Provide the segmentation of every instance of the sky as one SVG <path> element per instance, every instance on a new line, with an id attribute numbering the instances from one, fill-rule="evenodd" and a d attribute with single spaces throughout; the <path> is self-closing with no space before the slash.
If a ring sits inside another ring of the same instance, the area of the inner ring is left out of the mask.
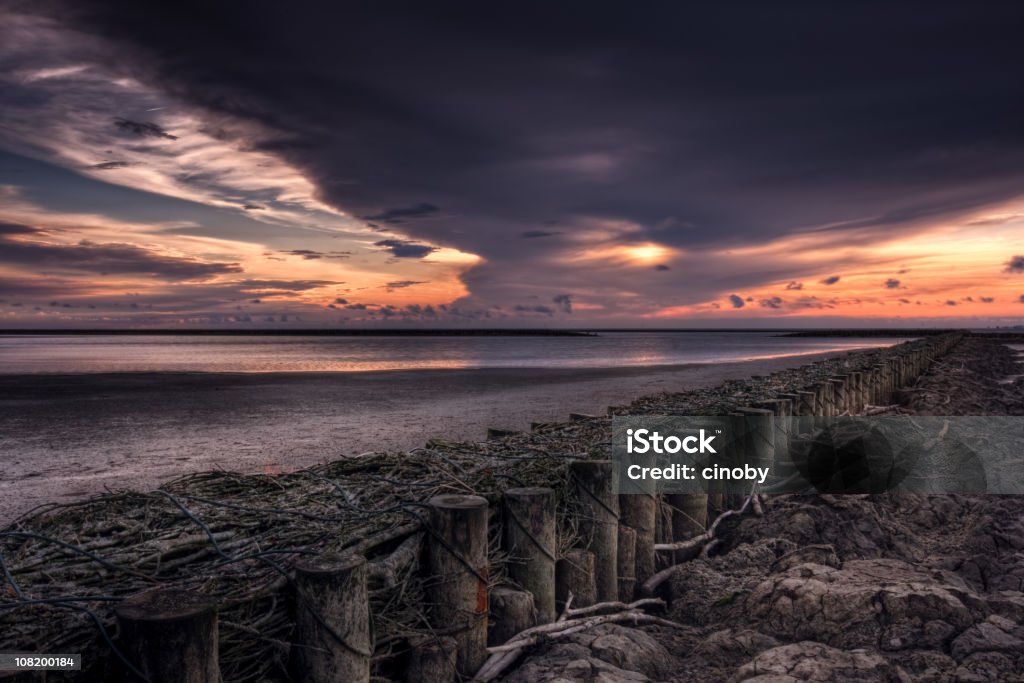
<path id="1" fill-rule="evenodd" d="M 651 327 L 992 326 L 1024 323 L 1024 5 L 1018 2 L 533 3 L 317 3 L 0 0 L 0 327 Z"/>

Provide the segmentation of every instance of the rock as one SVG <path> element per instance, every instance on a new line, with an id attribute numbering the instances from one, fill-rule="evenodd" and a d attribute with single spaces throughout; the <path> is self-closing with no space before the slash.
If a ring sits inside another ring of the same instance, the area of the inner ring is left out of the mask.
<path id="1" fill-rule="evenodd" d="M 953 642 L 951 648 L 951 653 L 955 659 L 959 661 L 976 652 L 1007 652 L 1019 654 L 1024 653 L 1024 627 L 1018 627 L 1013 621 L 998 615 L 991 615 L 988 619 L 969 628 L 959 635 Z"/>
<path id="2" fill-rule="evenodd" d="M 737 671 L 733 679 L 737 683 L 744 681 L 762 683 L 794 683 L 799 682 L 828 683 L 834 681 L 882 681 L 895 680 L 895 672 L 885 659 L 877 654 L 859 649 L 845 651 L 812 641 L 806 641 L 773 648 L 760 654 Z"/>
<path id="3" fill-rule="evenodd" d="M 796 549 L 778 558 L 771 567 L 775 571 L 785 571 L 800 564 L 813 563 L 838 568 L 842 565 L 832 544 L 821 544 L 819 545 L 811 545 Z"/>
<path id="4" fill-rule="evenodd" d="M 562 641 L 531 654 L 505 679 L 505 683 L 642 683 L 668 678 L 676 668 L 674 657 L 650 635 L 640 630 L 616 625 L 605 625 L 569 637 Z"/>
<path id="5" fill-rule="evenodd" d="M 1020 667 L 1015 667 L 1013 660 L 1004 654 L 993 652 L 974 653 L 967 657 L 956 670 L 955 674 L 957 683 L 989 683 L 993 681 L 999 681 L 1005 683 L 1024 681 L 1024 676 Z M 1011 671 L 1017 671 L 1016 675 L 1010 674 Z"/>
<path id="6" fill-rule="evenodd" d="M 945 584 L 935 572 L 924 571 L 898 560 L 874 559 L 848 561 L 841 569 L 810 563 L 797 566 L 760 583 L 745 600 L 749 616 L 766 631 L 793 640 L 813 639 L 840 648 L 873 647 L 882 642 L 887 649 L 896 650 L 917 647 L 935 647 L 948 637 L 971 626 L 974 620 L 971 610 L 950 591 L 962 589 Z"/>
<path id="7" fill-rule="evenodd" d="M 590 649 L 597 658 L 621 669 L 643 673 L 647 676 L 656 679 L 664 678 L 671 673 L 671 658 L 666 650 L 652 637 L 643 631 L 616 626 L 593 640 L 590 644 Z"/>
<path id="8" fill-rule="evenodd" d="M 692 654 L 702 658 L 715 665 L 733 665 L 747 661 L 755 655 L 763 651 L 780 645 L 776 639 L 757 631 L 746 629 L 742 630 L 724 629 L 713 633 L 698 644 Z"/>
<path id="9" fill-rule="evenodd" d="M 897 676 L 901 683 L 954 683 L 957 664 L 952 658 L 941 652 L 923 650 L 919 651 L 903 651 L 891 661 L 895 666 Z"/>

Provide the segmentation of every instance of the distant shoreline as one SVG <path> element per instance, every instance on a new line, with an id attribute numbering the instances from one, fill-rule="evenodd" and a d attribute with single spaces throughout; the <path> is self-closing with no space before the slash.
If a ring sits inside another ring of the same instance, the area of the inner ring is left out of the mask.
<path id="1" fill-rule="evenodd" d="M 791 328 L 588 328 L 584 329 L 508 328 L 473 328 L 469 329 L 447 328 L 356 328 L 322 329 L 299 328 L 293 329 L 262 328 L 252 329 L 209 329 L 187 328 L 180 329 L 76 328 L 13 328 L 0 330 L 0 336 L 185 336 L 350 337 L 424 337 L 435 336 L 458 337 L 595 337 L 607 333 L 759 333 L 772 336 L 796 338 L 833 337 L 921 337 L 968 330 L 956 328 L 854 328 L 795 330 Z M 1024 339 L 1024 330 L 997 329 L 971 330 L 978 333 Z"/>
<path id="2" fill-rule="evenodd" d="M 215 336 L 422 336 L 548 336 L 591 337 L 598 335 L 594 332 L 575 330 L 523 329 L 329 329 L 128 329 L 121 328 L 108 329 L 0 329 L 0 336 Z"/>

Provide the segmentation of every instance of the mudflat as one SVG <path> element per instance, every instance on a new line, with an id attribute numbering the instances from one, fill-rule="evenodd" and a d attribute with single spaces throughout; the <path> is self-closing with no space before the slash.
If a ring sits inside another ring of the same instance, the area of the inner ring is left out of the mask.
<path id="1" fill-rule="evenodd" d="M 148 488 L 181 475 L 215 468 L 254 473 L 287 471 L 367 451 L 410 450 L 431 439 L 483 440 L 487 428 L 528 429 L 531 422 L 565 419 L 569 412 L 603 413 L 608 405 L 623 404 L 645 394 L 691 389 L 796 366 L 836 354 L 830 353 L 730 363 L 593 369 L 536 369 L 432 370 L 334 373 L 132 373 L 56 375 L 0 375 L 0 524 L 42 503 L 69 501 L 109 489 Z"/>

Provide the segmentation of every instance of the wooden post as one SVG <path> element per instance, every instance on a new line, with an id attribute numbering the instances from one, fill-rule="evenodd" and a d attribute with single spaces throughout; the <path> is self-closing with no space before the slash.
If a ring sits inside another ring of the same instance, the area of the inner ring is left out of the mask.
<path id="1" fill-rule="evenodd" d="M 373 648 L 367 587 L 366 559 L 358 554 L 337 557 L 321 556 L 296 563 L 294 584 L 296 596 L 293 668 L 298 679 L 341 683 L 346 682 L 363 683 L 369 680 Z"/>
<path id="2" fill-rule="evenodd" d="M 457 672 L 466 677 L 472 676 L 487 658 L 488 572 L 487 540 L 488 506 L 486 498 L 470 495 L 439 495 L 428 500 L 430 533 L 426 549 L 428 581 L 425 588 L 427 600 L 430 605 L 430 624 L 437 629 L 452 630 L 457 643 Z"/>
<path id="3" fill-rule="evenodd" d="M 705 531 L 707 523 L 708 507 L 708 494 L 673 494 L 665 497 L 672 510 L 672 531 L 671 538 L 673 542 L 686 540 Z"/>
<path id="4" fill-rule="evenodd" d="M 488 645 L 494 646 L 503 644 L 519 633 L 537 624 L 537 614 L 534 604 L 534 596 L 526 591 L 516 590 L 506 587 L 498 587 L 491 592 L 490 599 L 491 622 L 488 634 Z"/>
<path id="5" fill-rule="evenodd" d="M 747 427 L 748 440 L 746 444 L 749 455 L 745 459 L 752 467 L 769 467 L 769 483 L 776 475 L 775 446 L 776 429 L 775 424 L 776 420 L 773 411 L 759 408 L 741 407 L 735 410 L 746 417 L 744 421 Z M 734 491 L 734 496 L 739 492 Z"/>
<path id="6" fill-rule="evenodd" d="M 821 416 L 826 418 L 834 416 L 832 385 L 830 382 L 826 381 L 817 385 L 816 391 L 820 391 L 821 401 Z"/>
<path id="7" fill-rule="evenodd" d="M 779 398 L 757 402 L 757 407 L 770 411 L 773 416 L 772 421 L 774 432 L 774 446 L 772 462 L 773 468 L 771 472 L 775 475 L 780 474 L 785 468 L 785 463 L 791 463 L 789 450 L 790 446 L 790 421 L 789 412 L 791 408 L 788 400 Z"/>
<path id="8" fill-rule="evenodd" d="M 850 380 L 848 391 L 850 412 L 853 414 L 859 413 L 862 409 L 863 405 L 863 400 L 861 390 L 861 385 L 862 375 L 860 371 L 855 371 L 849 374 Z"/>
<path id="9" fill-rule="evenodd" d="M 411 643 L 410 657 L 405 679 L 406 683 L 454 683 L 456 675 L 457 641 L 453 638 L 445 636 L 428 636 L 419 638 Z"/>
<path id="10" fill-rule="evenodd" d="M 815 425 L 816 408 L 815 391 L 798 391 L 797 393 L 800 398 L 801 407 L 800 428 L 799 432 L 809 434 L 813 432 Z"/>
<path id="11" fill-rule="evenodd" d="M 635 551 L 636 531 L 627 526 L 620 525 L 618 531 L 618 552 L 617 556 L 618 570 L 618 593 L 617 600 L 628 603 L 633 600 L 636 589 L 635 564 Z"/>
<path id="12" fill-rule="evenodd" d="M 511 580 L 533 595 L 537 613 L 538 623 L 548 623 L 555 619 L 555 491 L 549 488 L 527 488 L 515 488 L 505 491 L 504 499 L 505 505 L 505 542 L 510 558 L 506 566 Z"/>
<path id="13" fill-rule="evenodd" d="M 597 597 L 599 601 L 617 601 L 618 589 L 618 567 L 617 563 L 619 518 L 619 500 L 614 491 L 615 470 L 611 461 L 603 460 L 580 460 L 569 463 L 570 477 L 580 512 L 579 529 L 585 547 L 595 554 Z"/>
<path id="14" fill-rule="evenodd" d="M 593 553 L 582 549 L 570 549 L 556 565 L 556 601 L 558 610 L 563 610 L 570 591 L 573 596 L 572 607 L 585 607 L 597 603 L 594 570 L 595 566 Z"/>
<path id="15" fill-rule="evenodd" d="M 619 507 L 621 512 L 620 517 L 622 523 L 634 529 L 636 533 L 636 567 L 635 576 L 639 585 L 655 573 L 655 530 L 658 500 L 656 490 L 656 482 L 650 479 L 635 481 L 623 481 L 620 486 Z M 645 466 L 654 466 L 654 457 L 650 454 L 645 455 L 634 455 L 633 462 Z"/>
<path id="16" fill-rule="evenodd" d="M 846 379 L 841 377 L 832 377 L 829 381 L 832 386 L 833 395 L 834 415 L 842 415 L 847 409 L 846 400 Z"/>
<path id="17" fill-rule="evenodd" d="M 181 589 L 167 588 L 152 590 L 132 596 L 117 605 L 115 612 L 126 658 L 144 678 L 139 678 L 134 672 L 127 672 L 127 680 L 172 681 L 186 683 L 220 683 L 218 656 L 218 621 L 215 603 L 207 596 Z"/>

